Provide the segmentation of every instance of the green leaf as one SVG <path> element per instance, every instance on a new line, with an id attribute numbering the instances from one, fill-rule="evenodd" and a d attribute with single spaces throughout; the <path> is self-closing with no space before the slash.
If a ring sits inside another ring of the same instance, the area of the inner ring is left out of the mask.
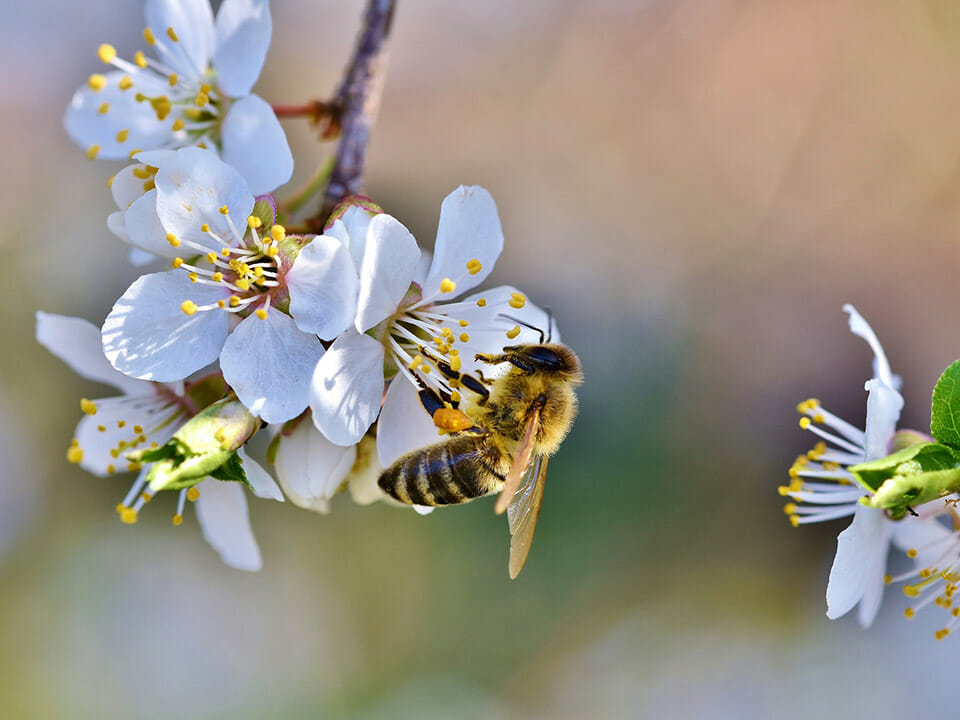
<path id="1" fill-rule="evenodd" d="M 883 458 L 848 467 L 861 486 L 872 493 L 876 491 L 889 479 L 896 476 L 951 469 L 957 466 L 957 458 L 951 448 L 936 442 L 928 442 L 910 446 Z"/>
<path id="2" fill-rule="evenodd" d="M 888 511 L 892 519 L 900 519 L 915 505 L 920 505 L 946 496 L 960 490 L 960 468 L 896 475 L 886 480 L 872 496 L 863 498 L 862 503 L 868 506 Z"/>
<path id="3" fill-rule="evenodd" d="M 960 449 L 960 359 L 946 368 L 939 378 L 933 391 L 931 411 L 931 434 L 942 443 Z"/>

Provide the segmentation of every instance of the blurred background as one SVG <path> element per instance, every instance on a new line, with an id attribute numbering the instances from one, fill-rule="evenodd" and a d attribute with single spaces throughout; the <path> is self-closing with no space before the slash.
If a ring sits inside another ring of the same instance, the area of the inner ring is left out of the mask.
<path id="1" fill-rule="evenodd" d="M 942 619 L 930 610 L 907 623 L 899 590 L 891 588 L 873 630 L 825 618 L 824 588 L 841 522 L 791 529 L 776 491 L 795 455 L 812 443 L 797 427 L 796 402 L 812 395 L 853 423 L 862 425 L 871 353 L 847 331 L 842 303 L 852 301 L 874 326 L 904 384 L 904 427 L 928 428 L 930 391 L 941 369 L 960 355 L 960 336 L 951 319 L 960 299 L 956 273 L 960 227 L 960 6 L 948 0 L 687 0 L 398 3 L 385 93 L 368 160 L 368 193 L 429 244 L 443 197 L 460 183 L 485 185 L 497 200 L 508 243 L 491 282 L 516 284 L 554 312 L 585 368 L 581 415 L 553 462 L 533 553 L 519 580 L 507 580 L 507 526 L 486 501 L 421 517 L 384 506 L 361 508 L 340 497 L 327 517 L 268 501 L 250 504 L 266 567 L 255 575 L 227 569 L 202 539 L 192 514 L 180 529 L 171 528 L 172 500 L 125 527 L 113 512 L 129 481 L 91 477 L 64 461 L 82 396 L 99 397 L 105 389 L 79 379 L 32 340 L 35 309 L 83 316 L 98 324 L 136 274 L 104 224 L 112 203 L 104 182 L 117 166 L 88 162 L 61 129 L 69 96 L 97 67 L 96 46 L 111 41 L 128 58 L 140 45 L 141 3 L 0 0 L 5 20 L 0 128 L 6 138 L 0 202 L 7 273 L 0 394 L 0 716 L 15 718 L 582 718 L 898 717 L 955 710 L 958 639 L 933 640 Z M 274 1 L 274 41 L 257 91 L 272 102 L 298 102 L 333 92 L 358 30 L 361 2 Z M 285 121 L 302 181 L 326 155 L 304 121 Z"/>

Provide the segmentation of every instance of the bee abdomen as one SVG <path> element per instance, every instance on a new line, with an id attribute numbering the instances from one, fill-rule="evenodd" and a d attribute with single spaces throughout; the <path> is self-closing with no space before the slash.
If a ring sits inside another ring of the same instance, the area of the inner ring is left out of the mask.
<path id="1" fill-rule="evenodd" d="M 503 482 L 503 478 L 489 468 L 481 439 L 472 436 L 454 439 L 413 452 L 401 458 L 381 474 L 378 483 L 381 488 L 396 499 L 404 503 L 431 506 L 461 503 L 494 492 Z"/>

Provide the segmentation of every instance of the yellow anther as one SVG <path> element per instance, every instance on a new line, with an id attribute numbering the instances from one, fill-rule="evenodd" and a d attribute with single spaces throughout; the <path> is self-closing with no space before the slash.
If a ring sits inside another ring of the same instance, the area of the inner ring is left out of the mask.
<path id="1" fill-rule="evenodd" d="M 236 296 L 231 296 L 229 299 L 229 303 L 230 307 L 234 308 L 238 306 L 240 303 L 240 298 Z"/>
<path id="2" fill-rule="evenodd" d="M 221 255 L 224 257 L 229 257 L 231 252 L 231 250 L 229 247 L 225 247 L 221 249 Z"/>
<path id="3" fill-rule="evenodd" d="M 179 526 L 182 524 L 183 520 L 183 516 L 178 514 L 175 514 L 172 519 L 172 524 L 175 526 Z"/>
<path id="4" fill-rule="evenodd" d="M 458 324 L 462 327 L 466 327 L 469 325 L 469 321 L 467 320 L 462 319 L 458 321 Z"/>
<path id="5" fill-rule="evenodd" d="M 123 143 L 128 139 L 129 135 L 129 129 L 122 129 L 117 132 L 115 138 L 118 143 Z"/>
<path id="6" fill-rule="evenodd" d="M 68 461 L 73 464 L 78 464 L 83 461 L 84 454 L 82 448 L 79 447 L 75 439 L 69 448 L 68 448 L 66 456 Z"/>
<path id="7" fill-rule="evenodd" d="M 123 429 L 126 425 L 126 421 L 121 419 L 117 421 L 117 425 L 119 429 Z M 126 443 L 122 442 L 119 444 L 121 447 L 125 447 Z"/>
<path id="8" fill-rule="evenodd" d="M 227 215 L 229 212 L 228 206 L 224 205 L 219 208 L 219 213 L 223 215 Z"/>
<path id="9" fill-rule="evenodd" d="M 199 275 L 195 272 L 190 272 L 188 275 L 190 281 L 196 283 L 199 279 Z"/>
<path id="10" fill-rule="evenodd" d="M 824 461 L 822 464 L 824 470 L 832 471 L 840 469 L 840 464 L 836 462 L 828 461 Z"/>
<path id="11" fill-rule="evenodd" d="M 209 94 L 211 90 L 211 86 L 207 83 L 203 83 L 201 86 L 200 91 Z"/>
<path id="12" fill-rule="evenodd" d="M 486 306 L 487 302 L 484 298 L 479 298 L 476 303 L 478 307 L 482 308 Z"/>
<path id="13" fill-rule="evenodd" d="M 112 464 L 108 464 L 106 467 L 106 471 L 107 473 L 112 475 L 115 471 L 115 466 Z"/>
<path id="14" fill-rule="evenodd" d="M 429 374 L 431 371 L 431 367 L 428 365 L 423 365 L 420 369 L 423 374 Z"/>
<path id="15" fill-rule="evenodd" d="M 184 108 L 183 112 L 187 117 L 189 119 L 196 121 L 201 119 L 202 115 L 201 111 L 195 108 Z"/>
<path id="16" fill-rule="evenodd" d="M 144 166 L 142 167 L 138 166 L 133 168 L 132 173 L 137 179 L 145 180 L 151 177 L 152 175 L 148 169 Z M 168 233 L 167 238 L 172 237 Z"/>
<path id="17" fill-rule="evenodd" d="M 99 115 L 104 115 L 108 113 L 110 107 L 109 102 L 102 102 L 98 107 L 97 111 Z"/>
<path id="18" fill-rule="evenodd" d="M 526 302 L 526 298 L 523 294 L 518 292 L 511 293 L 511 298 L 508 304 L 512 307 L 516 309 L 520 309 L 524 307 Z"/>
<path id="19" fill-rule="evenodd" d="M 786 503 L 783 508 L 784 513 L 788 515 L 792 515 L 796 513 L 797 507 L 796 503 Z"/>
<path id="20" fill-rule="evenodd" d="M 118 83 L 119 90 L 125 91 L 131 88 L 134 84 L 132 79 L 128 76 L 124 76 Z"/>
<path id="21" fill-rule="evenodd" d="M 139 148 L 135 148 L 128 153 L 128 159 L 133 160 L 138 153 L 142 151 L 143 150 Z"/>
<path id="22" fill-rule="evenodd" d="M 917 557 L 918 552 L 916 549 L 910 548 L 912 549 L 908 549 L 906 553 L 907 557 L 913 559 Z"/>
<path id="23" fill-rule="evenodd" d="M 418 355 L 414 356 L 410 362 L 407 367 L 412 370 L 416 370 L 422 365 L 423 361 L 422 355 Z"/>
<path id="24" fill-rule="evenodd" d="M 520 333 L 521 329 L 519 325 L 515 325 L 512 329 L 506 332 L 506 336 L 510 339 L 516 338 Z"/>
<path id="25" fill-rule="evenodd" d="M 790 524 L 794 527 L 798 527 L 800 523 L 799 520 L 798 516 L 794 515 L 790 515 L 792 516 L 789 516 L 789 520 Z"/>
<path id="26" fill-rule="evenodd" d="M 279 254 L 279 248 L 275 245 L 271 245 L 266 248 L 264 252 L 268 257 L 272 258 L 276 258 Z"/>
<path id="27" fill-rule="evenodd" d="M 271 235 L 272 239 L 276 242 L 280 242 L 285 239 L 286 231 L 283 225 L 276 224 L 271 227 Z"/>
<path id="28" fill-rule="evenodd" d="M 904 594 L 908 597 L 914 598 L 919 596 L 920 592 L 917 586 L 913 585 L 905 585 L 903 589 Z"/>
<path id="29" fill-rule="evenodd" d="M 211 280 L 215 282 L 222 282 L 223 280 L 223 276 L 222 272 L 216 272 L 211 276 Z"/>
<path id="30" fill-rule="evenodd" d="M 459 352 L 459 350 L 455 348 L 451 348 L 449 351 L 449 354 L 452 355 L 457 355 Z"/>
<path id="31" fill-rule="evenodd" d="M 459 402 L 462 398 L 461 399 L 461 395 L 458 391 L 454 390 L 453 389 L 450 393 L 450 397 L 453 402 Z"/>
<path id="32" fill-rule="evenodd" d="M 125 524 L 132 524 L 136 523 L 138 515 L 137 511 L 131 507 L 124 507 L 120 513 L 120 517 L 121 521 Z"/>
<path id="33" fill-rule="evenodd" d="M 139 435 L 139 434 L 143 433 L 143 429 L 142 426 L 138 425 L 134 425 L 133 429 L 134 433 Z"/>
<path id="34" fill-rule="evenodd" d="M 217 301 L 217 304 L 218 308 L 223 309 L 227 308 L 226 307 L 226 301 L 222 299 L 221 299 Z"/>
<path id="35" fill-rule="evenodd" d="M 475 275 L 482 270 L 482 264 L 478 259 L 474 258 L 467 262 L 466 268 L 471 275 Z"/>
<path id="36" fill-rule="evenodd" d="M 462 361 L 460 357 L 456 355 L 451 355 L 448 359 L 448 364 L 453 371 L 459 371 L 461 367 Z"/>
<path id="37" fill-rule="evenodd" d="M 259 319 L 264 320 L 267 318 L 267 309 L 263 308 L 260 308 L 255 311 L 255 314 Z"/>
<path id="38" fill-rule="evenodd" d="M 923 568 L 920 572 L 920 577 L 925 579 L 929 577 L 931 573 L 930 569 L 926 568 Z"/>
<path id="39" fill-rule="evenodd" d="M 85 413 L 89 415 L 95 415 L 97 412 L 97 407 L 95 403 L 86 398 L 82 398 L 80 402 L 81 410 Z"/>
<path id="40" fill-rule="evenodd" d="M 199 496 L 199 490 L 194 486 L 187 491 L 187 499 L 192 502 L 196 501 Z"/>
<path id="41" fill-rule="evenodd" d="M 166 238 L 171 247 L 178 247 L 181 245 L 181 241 L 172 233 L 167 233 Z M 176 258 L 175 263 L 178 259 L 182 265 L 182 258 Z M 179 267 L 178 264 L 173 267 Z"/>
<path id="42" fill-rule="evenodd" d="M 86 156 L 90 161 L 96 158 L 100 150 L 100 145 L 96 144 L 92 144 L 87 148 L 86 152 Z"/>
<path id="43" fill-rule="evenodd" d="M 204 223 L 202 224 L 201 225 L 201 232 L 208 233 L 210 230 L 209 225 L 205 223 Z"/>
<path id="44" fill-rule="evenodd" d="M 166 30 L 166 34 L 172 42 L 178 42 L 178 37 L 176 33 L 172 27 L 168 27 Z"/>
<path id="45" fill-rule="evenodd" d="M 255 229 L 262 227 L 262 220 L 255 215 L 250 215 L 247 219 L 248 226 Z"/>
<path id="46" fill-rule="evenodd" d="M 198 311 L 198 307 L 193 301 L 187 300 L 181 304 L 180 308 L 185 314 L 189 316 L 194 314 Z"/>
<path id="47" fill-rule="evenodd" d="M 182 266 L 184 261 L 182 257 L 175 257 L 171 263 L 172 269 L 176 269 Z M 171 245 L 175 244 L 171 240 Z M 179 245 L 179 241 L 177 241 L 176 245 Z M 169 241 L 169 236 L 168 239 Z"/>
<path id="48" fill-rule="evenodd" d="M 791 491 L 789 486 L 782 485 L 778 487 L 778 494 L 782 496 L 786 496 L 790 494 Z"/>
<path id="49" fill-rule="evenodd" d="M 460 341 L 465 343 L 470 341 L 470 336 L 466 333 L 462 333 L 459 337 Z M 519 328 L 517 328 L 517 333 L 511 336 L 510 333 L 507 333 L 508 337 L 514 338 L 519 332 Z"/>
<path id="50" fill-rule="evenodd" d="M 884 577 L 884 584 L 888 584 L 892 582 L 892 576 L 889 574 L 885 574 Z"/>
<path id="51" fill-rule="evenodd" d="M 170 128 L 175 132 L 182 130 L 185 126 L 185 122 L 180 118 L 176 118 Z"/>
<path id="52" fill-rule="evenodd" d="M 92 74 L 88 79 L 87 84 L 90 89 L 96 92 L 103 90 L 107 83 L 106 77 L 101 74 Z"/>
<path id="53" fill-rule="evenodd" d="M 168 83 L 170 87 L 174 87 L 178 84 L 179 80 L 177 73 L 171 73 L 168 77 Z"/>
<path id="54" fill-rule="evenodd" d="M 935 637 L 937 640 L 941 640 L 948 636 L 951 630 L 947 627 L 945 627 L 935 633 Z"/>
<path id="55" fill-rule="evenodd" d="M 453 333 L 451 329 L 447 327 L 443 327 L 441 330 L 441 335 L 445 337 L 452 337 Z"/>
<path id="56" fill-rule="evenodd" d="M 263 267 L 259 265 L 258 265 L 253 268 L 254 275 L 258 278 L 263 277 L 264 273 Z"/>
<path id="57" fill-rule="evenodd" d="M 148 503 L 152 498 L 152 495 L 148 492 L 142 492 L 140 495 L 141 499 L 143 499 L 144 503 Z"/>
<path id="58" fill-rule="evenodd" d="M 235 281 L 235 286 L 242 291 L 246 291 L 250 289 L 251 283 L 249 279 L 244 278 L 240 278 Z"/>
<path id="59" fill-rule="evenodd" d="M 194 99 L 195 105 L 199 108 L 205 107 L 209 102 L 209 96 L 202 92 L 198 92 Z"/>
<path id="60" fill-rule="evenodd" d="M 806 429 L 810 427 L 811 421 L 809 417 L 802 417 L 799 422 L 800 429 Z"/>
<path id="61" fill-rule="evenodd" d="M 143 31 L 142 35 L 144 40 L 147 44 L 152 46 L 155 44 L 156 40 L 155 36 L 151 28 L 147 27 Z"/>
<path id="62" fill-rule="evenodd" d="M 218 260 L 218 256 L 216 252 L 210 251 L 205 256 L 208 262 L 213 263 L 214 263 Z"/>
<path id="63" fill-rule="evenodd" d="M 155 180 L 151 179 L 143 183 L 143 191 L 148 192 L 155 188 Z"/>
<path id="64" fill-rule="evenodd" d="M 911 619 L 915 616 L 915 612 L 914 608 L 910 607 L 907 607 L 904 611 L 905 618 L 910 619 Z"/>
<path id="65" fill-rule="evenodd" d="M 100 45 L 97 51 L 97 56 L 103 63 L 108 64 L 112 62 L 116 57 L 117 53 L 115 48 L 111 45 L 105 43 Z"/>
<path id="66" fill-rule="evenodd" d="M 106 431 L 106 427 L 103 425 L 98 425 L 97 428 L 98 431 L 101 432 L 101 433 Z"/>
<path id="67" fill-rule="evenodd" d="M 456 283 L 449 278 L 445 278 L 441 281 L 440 288 L 440 293 L 449 293 L 453 292 L 456 288 Z"/>
<path id="68" fill-rule="evenodd" d="M 822 424 L 825 422 L 825 418 L 823 414 L 819 413 L 813 415 L 812 418 L 814 422 L 818 424 Z"/>

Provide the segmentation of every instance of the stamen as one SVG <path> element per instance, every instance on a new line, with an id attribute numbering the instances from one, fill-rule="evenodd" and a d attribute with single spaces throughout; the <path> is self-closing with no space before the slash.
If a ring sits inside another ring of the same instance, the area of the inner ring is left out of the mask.
<path id="1" fill-rule="evenodd" d="M 110 64 L 117 56 L 116 50 L 112 45 L 104 43 L 99 46 L 97 53 L 98 58 L 105 64 Z"/>
<path id="2" fill-rule="evenodd" d="M 445 278 L 441 281 L 440 288 L 440 292 L 444 294 L 453 292 L 456 288 L 456 283 L 449 278 Z"/>
<path id="3" fill-rule="evenodd" d="M 101 74 L 92 74 L 88 79 L 88 86 L 92 91 L 98 92 L 102 90 L 106 87 L 107 81 L 105 76 Z"/>
<path id="4" fill-rule="evenodd" d="M 474 258 L 467 262 L 466 268 L 471 275 L 474 275 L 478 273 L 482 270 L 482 265 L 478 259 Z"/>
<path id="5" fill-rule="evenodd" d="M 511 298 L 508 303 L 512 307 L 516 309 L 520 309 L 524 307 L 526 302 L 526 298 L 523 294 L 518 292 L 511 293 Z"/>

